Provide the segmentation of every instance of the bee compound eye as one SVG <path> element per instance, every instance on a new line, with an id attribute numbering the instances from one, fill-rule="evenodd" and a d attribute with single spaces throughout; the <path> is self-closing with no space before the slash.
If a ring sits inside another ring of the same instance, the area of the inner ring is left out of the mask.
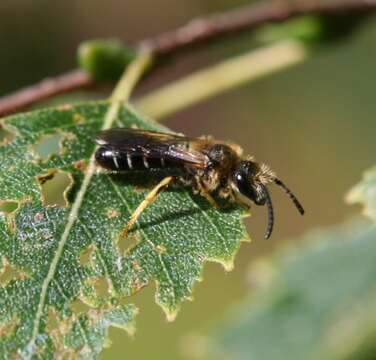
<path id="1" fill-rule="evenodd" d="M 234 181 L 240 193 L 252 201 L 257 205 L 264 205 L 266 201 L 265 193 L 262 187 L 258 184 L 252 181 L 248 171 L 244 171 L 244 167 L 240 167 L 234 174 Z"/>
<path id="2" fill-rule="evenodd" d="M 244 181 L 244 177 L 240 172 L 236 172 L 238 173 L 235 173 L 235 179 L 237 183 L 242 183 Z"/>
<path id="3" fill-rule="evenodd" d="M 244 172 L 240 170 L 239 170 L 235 172 L 234 177 L 234 181 L 239 192 L 243 195 L 249 199 L 253 201 L 255 200 L 255 194 L 250 183 L 249 182 Z"/>

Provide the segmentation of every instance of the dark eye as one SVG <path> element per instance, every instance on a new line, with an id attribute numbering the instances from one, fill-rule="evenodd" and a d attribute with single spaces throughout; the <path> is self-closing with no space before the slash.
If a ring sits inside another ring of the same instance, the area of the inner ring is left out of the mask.
<path id="1" fill-rule="evenodd" d="M 248 198 L 253 201 L 256 199 L 255 192 L 247 178 L 246 174 L 241 171 L 237 171 L 234 175 L 236 185 L 240 193 L 247 197 Z"/>
<path id="2" fill-rule="evenodd" d="M 235 172 L 234 177 L 234 181 L 240 193 L 248 198 L 258 205 L 264 205 L 266 201 L 266 198 L 262 190 L 258 191 L 257 185 L 251 182 L 249 174 L 241 169 Z"/>

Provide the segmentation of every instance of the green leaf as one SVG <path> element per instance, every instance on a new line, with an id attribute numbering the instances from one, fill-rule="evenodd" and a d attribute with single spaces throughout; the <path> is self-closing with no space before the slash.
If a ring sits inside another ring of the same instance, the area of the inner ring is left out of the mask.
<path id="1" fill-rule="evenodd" d="M 305 245 L 288 249 L 273 262 L 261 263 L 253 270 L 251 277 L 259 284 L 264 282 L 266 273 L 270 279 L 269 285 L 252 294 L 252 298 L 248 300 L 231 314 L 231 318 L 209 346 L 211 354 L 215 354 L 214 358 L 271 360 L 276 359 L 287 360 L 316 359 L 326 360 L 373 359 L 376 352 L 376 260 L 376 228 L 368 224 L 352 222 L 329 230 L 317 232 L 304 238 Z"/>
<path id="2" fill-rule="evenodd" d="M 302 41 L 307 45 L 316 48 L 320 46 L 331 45 L 336 42 L 346 40 L 356 32 L 370 17 L 369 13 L 358 14 L 355 17 L 353 12 L 334 15 L 311 15 L 301 16 L 282 23 L 267 25 L 259 29 L 256 33 L 256 38 L 263 43 L 269 43 L 289 39 L 296 39 Z"/>
<path id="3" fill-rule="evenodd" d="M 104 102 L 61 107 L 17 115 L 3 120 L 2 125 L 4 132 L 0 147 L 0 258 L 3 264 L 0 279 L 0 331 L 1 337 L 0 344 L 1 358 L 19 353 L 25 358 L 52 358 L 54 353 L 64 348 L 68 352 L 78 353 L 83 357 L 96 357 L 105 341 L 106 329 L 110 325 L 132 328 L 132 319 L 136 309 L 130 305 L 123 305 L 127 298 L 152 282 L 156 283 L 156 301 L 164 310 L 170 320 L 174 318 L 182 302 L 192 297 L 192 289 L 195 281 L 200 279 L 204 261 L 220 262 L 228 270 L 232 268 L 234 254 L 247 236 L 241 220 L 242 210 L 217 211 L 199 196 L 195 196 L 187 189 L 173 189 L 163 192 L 155 203 L 144 212 L 127 239 L 120 239 L 119 235 L 129 217 L 151 188 L 164 175 L 143 173 L 119 176 L 102 173 L 94 174 L 81 201 L 85 172 L 95 147 L 93 138 L 110 116 L 115 127 L 135 127 L 167 131 L 163 127 L 141 117 L 131 107 L 112 106 Z M 40 153 L 40 146 L 47 141 L 53 154 Z M 57 147 L 52 140 L 60 141 Z"/>
<path id="4" fill-rule="evenodd" d="M 278 24 L 274 24 L 266 25 L 256 32 L 256 38 L 262 42 L 269 43 L 293 38 L 307 43 L 309 44 L 319 40 L 323 35 L 324 31 L 322 22 L 319 17 L 315 16 L 304 16 L 285 22 Z"/>
<path id="5" fill-rule="evenodd" d="M 135 59 L 136 55 L 134 51 L 127 47 L 120 41 L 116 39 L 96 39 L 94 40 L 86 41 L 79 46 L 77 56 L 80 67 L 88 72 L 92 77 L 98 81 L 117 81 L 129 64 Z"/>
<path id="6" fill-rule="evenodd" d="M 362 204 L 364 207 L 364 214 L 376 222 L 376 166 L 367 171 L 364 175 L 362 181 L 358 184 L 348 193 L 347 197 L 347 201 L 351 204 Z"/>
<path id="7" fill-rule="evenodd" d="M 137 311 L 134 306 L 124 306 L 122 307 L 114 308 L 107 310 L 91 311 L 87 314 L 80 315 L 77 320 L 73 323 L 69 332 L 63 337 L 62 342 L 64 347 L 63 350 L 57 349 L 59 354 L 67 349 L 72 349 L 77 352 L 81 358 L 86 358 L 91 359 L 95 356 L 99 355 L 103 347 L 109 346 L 110 342 L 107 340 L 107 331 L 110 326 L 117 327 L 123 329 L 132 335 L 135 329 L 132 320 Z"/>

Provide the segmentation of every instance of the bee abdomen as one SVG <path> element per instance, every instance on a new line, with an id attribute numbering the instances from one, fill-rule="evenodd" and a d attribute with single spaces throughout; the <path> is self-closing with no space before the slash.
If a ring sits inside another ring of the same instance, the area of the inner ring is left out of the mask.
<path id="1" fill-rule="evenodd" d="M 108 147 L 103 146 L 98 148 L 95 154 L 95 158 L 97 163 L 104 168 L 109 170 L 118 171 L 123 171 L 144 170 L 155 169 L 172 168 L 177 165 L 167 160 L 162 157 L 149 157 L 145 155 L 137 155 L 125 152 L 120 152 L 115 150 Z"/>

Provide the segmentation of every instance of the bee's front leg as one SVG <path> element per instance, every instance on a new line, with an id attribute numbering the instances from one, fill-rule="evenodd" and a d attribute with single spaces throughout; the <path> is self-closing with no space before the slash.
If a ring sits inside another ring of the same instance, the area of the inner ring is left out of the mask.
<path id="1" fill-rule="evenodd" d="M 193 185 L 194 192 L 199 194 L 205 198 L 212 206 L 219 210 L 223 208 L 223 206 L 216 201 L 203 181 L 198 177 L 196 177 L 195 180 L 194 187 Z"/>

